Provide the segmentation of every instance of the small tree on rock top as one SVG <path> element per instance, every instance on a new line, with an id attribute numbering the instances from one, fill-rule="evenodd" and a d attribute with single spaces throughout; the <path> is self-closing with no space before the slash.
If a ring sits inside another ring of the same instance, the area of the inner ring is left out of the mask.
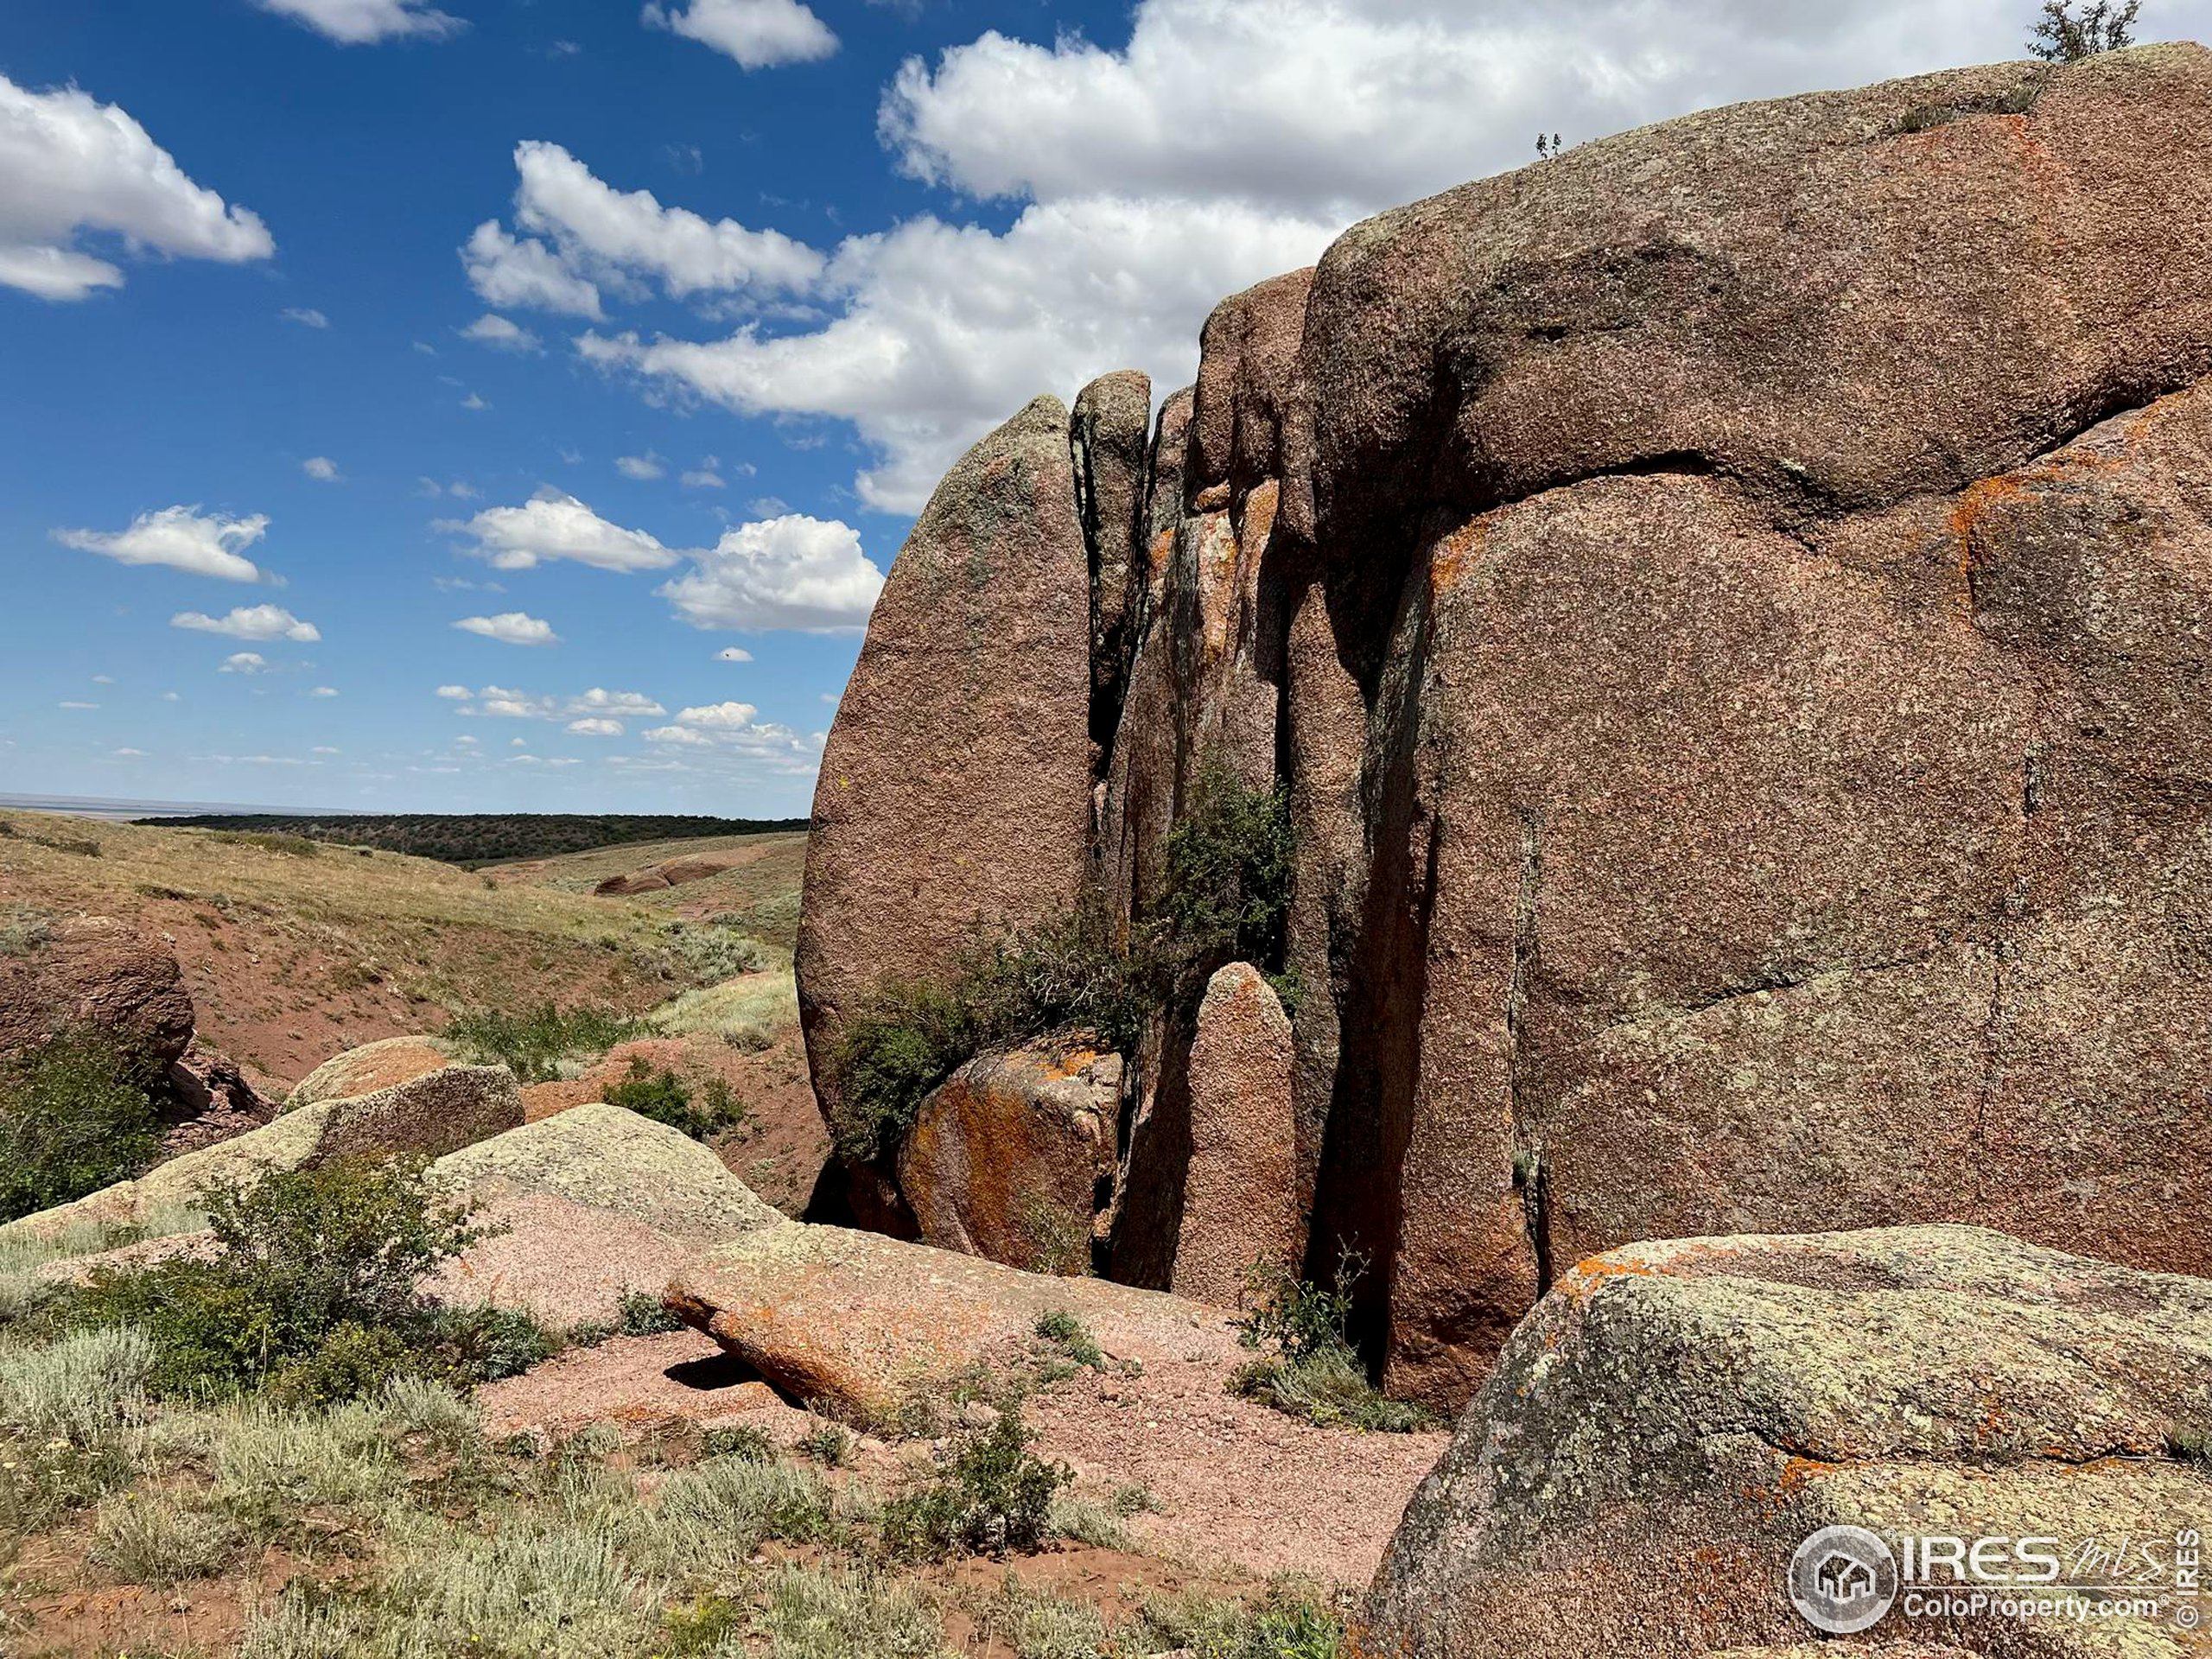
<path id="1" fill-rule="evenodd" d="M 2095 0 L 2076 16 L 2076 0 L 2045 0 L 2043 14 L 2028 42 L 2028 50 L 2039 59 L 2059 63 L 2075 63 L 2101 53 L 2125 48 L 2134 43 L 2133 28 L 2140 13 L 2142 0 L 2129 0 L 2116 5 L 2110 0 Z"/>

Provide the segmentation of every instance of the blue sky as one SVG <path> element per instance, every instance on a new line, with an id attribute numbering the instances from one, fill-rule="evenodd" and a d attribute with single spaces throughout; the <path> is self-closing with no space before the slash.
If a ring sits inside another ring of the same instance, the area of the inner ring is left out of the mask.
<path id="1" fill-rule="evenodd" d="M 1817 5 L 1748 0 L 1567 0 L 1547 8 L 1439 0 L 1147 0 L 1130 5 L 931 0 L 77 0 L 10 7 L 0 20 L 0 790 L 377 809 L 804 812 L 818 750 L 877 585 L 932 481 L 965 444 L 1039 390 L 1066 396 L 1107 368 L 1146 367 L 1161 394 L 1189 378 L 1205 312 L 1224 293 L 1308 260 L 1360 214 L 1526 160 L 1539 127 L 1580 140 L 1702 105 L 2017 54 L 2034 5 L 1983 0 Z M 2151 6 L 2146 37 L 2200 33 L 2212 0 Z"/>

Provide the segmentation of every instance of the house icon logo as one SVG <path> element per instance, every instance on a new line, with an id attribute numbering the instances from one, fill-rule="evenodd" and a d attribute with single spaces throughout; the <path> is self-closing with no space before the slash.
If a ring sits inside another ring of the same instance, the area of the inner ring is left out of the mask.
<path id="1" fill-rule="evenodd" d="M 1789 1599 L 1808 1623 L 1823 1632 L 1840 1635 L 1857 1634 L 1873 1626 L 1889 1611 L 1897 1594 L 1898 1577 L 1894 1557 L 1884 1540 L 1863 1528 L 1834 1525 L 1813 1533 L 1795 1551 L 1787 1574 Z"/>

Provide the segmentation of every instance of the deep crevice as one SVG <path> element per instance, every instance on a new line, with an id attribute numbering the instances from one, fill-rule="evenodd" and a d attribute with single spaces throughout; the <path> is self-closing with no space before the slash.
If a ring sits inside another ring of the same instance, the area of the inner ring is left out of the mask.
<path id="1" fill-rule="evenodd" d="M 1549 1237 L 1548 1178 L 1541 1144 L 1532 1138 L 1523 1054 L 1528 984 L 1538 950 L 1537 926 L 1542 874 L 1542 813 L 1532 807 L 1521 813 L 1520 877 L 1504 1015 L 1508 1094 L 1513 1135 L 1513 1179 L 1522 1196 L 1526 1224 L 1536 1266 L 1539 1297 L 1549 1290 L 1553 1277 Z"/>

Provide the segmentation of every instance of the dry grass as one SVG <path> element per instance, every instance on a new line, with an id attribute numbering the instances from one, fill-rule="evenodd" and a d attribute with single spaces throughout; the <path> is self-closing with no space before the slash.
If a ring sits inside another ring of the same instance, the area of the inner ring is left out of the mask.
<path id="1" fill-rule="evenodd" d="M 484 873 L 504 885 L 525 886 L 588 897 L 600 881 L 677 857 L 737 857 L 745 861 L 716 875 L 662 891 L 632 896 L 624 902 L 656 915 L 728 916 L 729 925 L 787 950 L 795 939 L 806 840 L 803 832 L 636 843 L 552 858 L 486 867 Z"/>
<path id="2" fill-rule="evenodd" d="M 241 906 L 277 916 L 342 927 L 479 926 L 552 941 L 604 946 L 607 940 L 658 949 L 664 918 L 626 902 L 600 899 L 555 885 L 487 885 L 479 874 L 426 859 L 331 847 L 308 859 L 219 831 L 132 825 L 0 811 L 16 836 L 0 837 L 0 886 L 38 894 L 45 906 L 128 914 L 150 898 L 202 902 L 220 911 Z M 31 835 L 96 842 L 99 855 L 91 858 L 33 840 Z"/>

